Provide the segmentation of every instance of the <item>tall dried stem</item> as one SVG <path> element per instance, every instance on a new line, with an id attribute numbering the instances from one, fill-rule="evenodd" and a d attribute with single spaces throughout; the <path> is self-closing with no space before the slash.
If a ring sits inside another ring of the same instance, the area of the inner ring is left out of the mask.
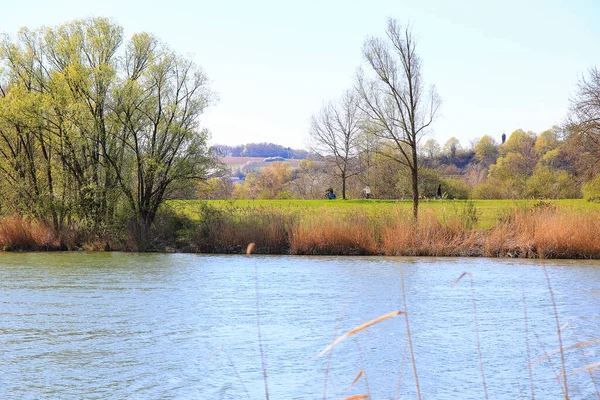
<path id="1" fill-rule="evenodd" d="M 403 302 L 406 327 L 407 336 L 410 353 L 413 370 L 418 400 L 421 400 L 421 395 L 416 364 L 415 360 L 409 321 L 407 307 L 405 287 L 404 269 L 402 266 L 401 273 L 401 287 Z"/>
<path id="2" fill-rule="evenodd" d="M 563 378 L 563 383 L 565 400 L 569 400 L 567 377 L 565 366 L 565 362 L 564 351 L 562 340 L 562 330 L 560 324 L 555 300 L 549 277 L 546 266 L 544 264 L 543 268 L 546 279 L 554 314 L 556 324 L 556 328 L 559 344 L 561 359 L 561 374 Z"/>

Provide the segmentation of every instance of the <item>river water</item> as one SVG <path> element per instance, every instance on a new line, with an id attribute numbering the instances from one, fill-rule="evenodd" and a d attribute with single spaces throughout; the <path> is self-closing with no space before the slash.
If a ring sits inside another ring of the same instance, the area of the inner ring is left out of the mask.
<path id="1" fill-rule="evenodd" d="M 405 310 L 401 288 L 404 283 L 415 363 L 422 399 L 482 399 L 485 395 L 478 353 L 477 328 L 488 397 L 492 399 L 531 398 L 532 387 L 536 399 L 560 399 L 562 388 L 555 375 L 562 369 L 559 353 L 528 368 L 527 364 L 559 348 L 553 307 L 543 267 L 547 268 L 561 325 L 564 347 L 600 338 L 600 262 L 437 258 L 232 256 L 172 254 L 80 253 L 0 253 L 0 399 L 108 399 L 221 399 L 266 398 L 259 342 L 263 349 L 270 399 L 335 399 L 367 393 L 374 399 L 416 399 L 416 384 L 406 335 L 406 320 L 402 315 L 377 323 L 339 342 L 329 357 L 316 355 L 338 336 L 370 320 L 395 310 Z M 582 367 L 600 362 L 600 342 L 565 351 L 567 377 L 571 399 L 597 398 L 593 380 Z M 454 288 L 452 283 L 464 272 L 471 272 L 473 286 L 467 274 Z M 258 339 L 257 313 L 260 321 L 260 343 Z M 600 369 L 591 375 L 600 381 Z"/>

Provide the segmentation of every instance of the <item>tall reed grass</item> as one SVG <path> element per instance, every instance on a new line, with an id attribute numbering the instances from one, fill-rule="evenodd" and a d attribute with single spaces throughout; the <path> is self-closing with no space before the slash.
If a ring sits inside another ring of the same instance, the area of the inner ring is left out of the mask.
<path id="1" fill-rule="evenodd" d="M 553 207 L 516 208 L 509 213 L 501 216 L 495 226 L 484 229 L 477 227 L 477 211 L 468 203 L 462 208 L 456 207 L 436 213 L 430 210 L 423 211 L 417 224 L 410 213 L 400 210 L 384 214 L 377 214 L 345 209 L 299 210 L 293 211 L 263 206 L 257 207 L 232 207 L 221 209 L 207 206 L 202 212 L 194 243 L 200 252 L 243 253 L 247 243 L 256 242 L 256 253 L 321 255 L 382 255 L 405 256 L 470 256 L 540 258 L 600 258 L 600 212 L 564 209 L 558 210 Z"/>
<path id="2" fill-rule="evenodd" d="M 0 250 L 7 251 L 45 251 L 68 250 L 76 250 L 81 249 L 94 251 L 103 250 L 110 246 L 105 239 L 95 234 L 79 230 L 75 227 L 64 227 L 59 230 L 55 230 L 52 226 L 43 222 L 17 215 L 11 215 L 0 219 Z"/>
<path id="3" fill-rule="evenodd" d="M 150 250 L 187 251 L 209 253 L 243 253 L 250 242 L 256 243 L 254 254 L 346 255 L 437 256 L 466 256 L 544 258 L 600 258 L 600 211 L 557 208 L 543 202 L 541 206 L 516 208 L 499 216 L 495 226 L 483 228 L 478 226 L 478 211 L 472 203 L 465 203 L 461 206 L 450 203 L 440 210 L 423 210 L 417 223 L 409 211 L 402 209 L 375 212 L 354 207 L 290 209 L 264 205 L 239 207 L 232 204 L 226 207 L 215 207 L 205 203 L 201 208 L 199 218 L 193 220 L 181 215 L 168 215 L 153 227 Z M 136 247 L 127 244 L 126 232 L 107 238 L 69 228 L 56 232 L 47 224 L 18 216 L 9 216 L 0 220 L 0 250 L 56 250 L 60 249 L 115 250 L 130 250 Z"/>

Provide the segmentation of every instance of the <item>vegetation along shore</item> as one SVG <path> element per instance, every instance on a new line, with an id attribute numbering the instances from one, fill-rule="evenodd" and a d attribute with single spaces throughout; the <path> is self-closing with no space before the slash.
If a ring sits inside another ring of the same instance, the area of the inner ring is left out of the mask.
<path id="1" fill-rule="evenodd" d="M 146 250 L 211 253 L 244 253 L 248 243 L 255 242 L 254 254 L 435 256 L 464 256 L 544 258 L 600 258 L 600 205 L 582 200 L 536 201 L 481 200 L 471 201 L 433 200 L 422 204 L 422 215 L 416 224 L 412 216 L 412 203 L 408 201 L 354 200 L 332 202 L 324 200 L 306 201 L 169 201 L 160 211 L 150 233 Z M 5 250 L 135 250 L 135 240 L 125 232 L 102 236 L 72 228 L 56 230 L 49 224 L 18 216 L 11 216 L 0 220 L 0 246 Z"/>

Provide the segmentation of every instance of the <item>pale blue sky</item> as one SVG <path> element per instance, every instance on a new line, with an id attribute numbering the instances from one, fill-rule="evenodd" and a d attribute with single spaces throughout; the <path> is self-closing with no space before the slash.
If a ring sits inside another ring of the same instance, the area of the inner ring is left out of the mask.
<path id="1" fill-rule="evenodd" d="M 312 114 L 318 111 L 323 102 L 336 97 L 353 85 L 357 67 L 362 64 L 361 47 L 367 35 L 383 36 L 388 16 L 411 24 L 418 39 L 418 51 L 423 61 L 423 73 L 426 84 L 435 84 L 443 102 L 440 115 L 430 135 L 442 143 L 454 135 L 466 146 L 473 139 L 489 134 L 498 139 L 503 131 L 509 133 L 518 128 L 540 132 L 563 120 L 578 79 L 593 65 L 600 66 L 600 4 L 599 0 L 546 1 L 508 0 L 495 2 L 483 1 L 406 1 L 402 0 L 340 1 L 191 1 L 105 0 L 90 2 L 78 0 L 31 0 L 20 2 L 0 0 L 0 31 L 14 35 L 20 27 L 52 26 L 75 19 L 91 16 L 109 17 L 124 27 L 126 36 L 142 31 L 153 33 L 180 53 L 191 57 L 205 69 L 221 100 L 203 116 L 204 125 L 212 131 L 212 143 L 237 144 L 267 141 L 293 147 L 304 147 Z"/>

